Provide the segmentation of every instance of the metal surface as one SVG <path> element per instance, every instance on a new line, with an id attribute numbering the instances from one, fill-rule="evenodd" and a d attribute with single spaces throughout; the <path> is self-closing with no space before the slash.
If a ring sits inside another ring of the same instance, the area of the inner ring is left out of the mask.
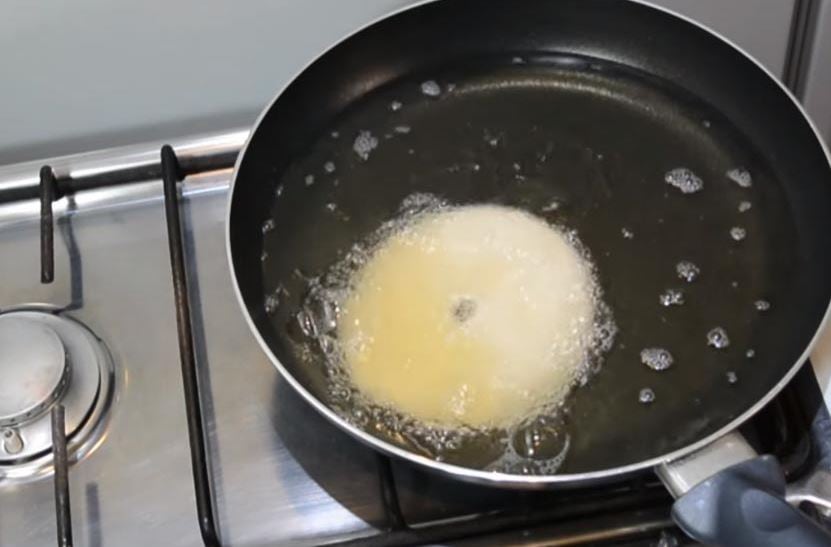
<path id="1" fill-rule="evenodd" d="M 819 10 L 820 2 L 813 0 L 795 0 L 783 73 L 783 83 L 798 97 L 803 100 L 805 96 L 805 85 L 811 61 L 814 35 L 817 28 L 817 17 Z"/>
<path id="2" fill-rule="evenodd" d="M 656 473 L 674 497 L 678 498 L 699 483 L 720 471 L 730 466 L 755 457 L 756 453 L 739 432 L 731 432 L 721 437 L 700 450 L 680 459 L 663 463 L 656 467 Z"/>
<path id="3" fill-rule="evenodd" d="M 474 515 L 466 519 L 454 519 L 425 526 L 394 530 L 379 536 L 340 543 L 337 547 L 393 547 L 435 545 L 449 546 L 458 545 L 509 545 L 513 546 L 536 545 L 558 545 L 605 544 L 618 545 L 624 540 L 655 538 L 659 532 L 674 527 L 660 494 L 652 499 L 640 497 L 638 506 L 627 506 L 624 495 L 617 501 L 610 495 L 610 506 L 617 510 L 610 512 L 596 511 L 591 502 L 567 501 L 556 507 L 543 507 L 527 512 L 502 513 L 496 512 L 485 515 Z"/>
<path id="4" fill-rule="evenodd" d="M 798 505 L 806 502 L 816 506 L 827 516 L 831 516 L 831 472 L 826 469 L 818 469 L 802 479 L 788 486 L 786 498 L 791 504 Z"/>
<path id="5" fill-rule="evenodd" d="M 49 414 L 41 412 L 58 399 L 66 409 L 65 416 L 66 430 L 74 449 L 94 441 L 96 427 L 103 418 L 109 404 L 112 385 L 112 365 L 106 350 L 96 338 L 84 327 L 71 319 L 41 310 L 15 310 L 0 314 L 0 322 L 23 322 L 30 328 L 44 329 L 58 337 L 60 345 L 60 355 L 66 362 L 64 375 L 58 388 L 39 407 L 41 413 L 31 416 L 26 422 L 19 425 L 16 430 L 23 443 L 23 448 L 15 453 L 0 453 L 0 476 L 29 477 L 42 471 L 49 462 L 52 435 Z M 8 388 L 13 390 L 22 384 L 8 383 Z M 35 349 L 26 345 L 23 354 Z"/>
<path id="6" fill-rule="evenodd" d="M 0 316 L 0 346 L 3 350 L 0 356 L 0 369 L 2 376 L 0 383 L 0 426 L 17 425 L 39 414 L 53 403 L 61 394 L 70 370 L 63 344 L 55 332 L 35 322 L 12 316 Z"/>
<path id="7" fill-rule="evenodd" d="M 51 285 L 39 284 L 38 221 L 37 200 L 0 208 L 0 226 L 5 212 L 15 217 L 15 223 L 0 230 L 0 250 L 16 260 L 0 262 L 0 309 L 28 302 L 76 303 L 71 315 L 87 324 L 108 346 L 116 366 L 118 390 L 103 435 L 69 468 L 75 542 L 80 545 L 140 545 L 191 546 L 200 544 L 191 476 L 173 300 L 164 219 L 161 180 L 94 190 L 77 195 L 75 206 L 62 199 L 56 208 L 56 281 Z M 374 452 L 359 446 L 323 421 L 292 392 L 260 351 L 238 311 L 230 285 L 224 254 L 223 226 L 230 169 L 187 179 L 183 185 L 182 220 L 193 305 L 195 352 L 206 370 L 201 374 L 211 470 L 216 490 L 219 525 L 225 545 L 317 545 L 324 541 L 375 533 L 374 524 L 384 522 Z M 52 482 L 46 477 L 19 485 L 0 477 L 0 545 L 41 546 L 54 544 Z M 70 267 L 71 240 L 79 259 Z M 79 458 L 70 438 L 70 460 Z"/>
<path id="8" fill-rule="evenodd" d="M 23 442 L 18 432 L 13 429 L 4 429 L 2 432 L 2 447 L 5 452 L 13 455 L 19 453 L 23 448 Z"/>
<path id="9" fill-rule="evenodd" d="M 809 445 L 816 461 L 815 465 L 812 471 L 787 487 L 786 499 L 791 503 L 797 505 L 807 502 L 815 506 L 825 518 L 831 517 L 831 434 L 831 417 L 826 406 L 815 400 L 813 404 L 818 407 L 811 419 Z M 824 395 L 820 393 L 820 398 Z"/>
<path id="10" fill-rule="evenodd" d="M 463 539 L 446 543 L 447 547 L 479 547 L 499 545 L 509 545 L 513 547 L 554 547 L 603 544 L 607 542 L 614 545 L 650 545 L 650 547 L 677 547 L 678 541 L 674 532 L 670 531 L 674 526 L 663 510 L 653 510 L 642 508 L 621 515 L 609 516 L 594 516 L 579 523 L 557 524 L 546 524 L 536 527 L 524 527 L 519 530 Z M 663 544 L 661 538 L 667 538 Z"/>
<path id="11" fill-rule="evenodd" d="M 831 2 L 824 1 L 818 3 L 818 12 L 816 16 L 816 31 L 813 42 L 813 50 L 810 55 L 810 63 L 807 69 L 807 75 L 804 92 L 804 102 L 808 111 L 820 128 L 827 142 L 831 142 L 831 94 L 827 93 L 831 85 L 831 33 Z"/>
<path id="12" fill-rule="evenodd" d="M 74 155 L 52 158 L 0 167 L 0 203 L 15 200 L 39 197 L 40 173 L 44 164 L 48 164 L 57 181 L 57 196 L 67 192 L 123 183 L 131 183 L 160 177 L 159 151 L 164 142 L 150 142 Z M 231 165 L 248 134 L 248 129 L 232 130 L 189 137 L 169 142 L 176 152 L 183 169 L 187 171 L 196 167 L 204 169 L 227 167 Z"/>
<path id="13" fill-rule="evenodd" d="M 828 302 L 823 299 L 820 319 L 811 327 L 809 340 L 802 348 L 801 355 L 787 361 L 786 369 L 762 396 L 756 398 L 725 425 L 680 449 L 675 449 L 660 456 L 649 458 L 637 463 L 597 471 L 544 476 L 522 476 L 484 471 L 438 462 L 380 439 L 347 422 L 334 412 L 299 381 L 280 360 L 260 329 L 261 316 L 252 317 L 253 302 L 247 302 L 241 287 L 239 265 L 235 263 L 233 248 L 234 242 L 232 221 L 234 200 L 231 201 L 228 214 L 228 257 L 234 279 L 234 287 L 246 319 L 261 346 L 272 362 L 304 399 L 328 419 L 365 443 L 385 452 L 467 481 L 516 487 L 535 487 L 583 483 L 627 475 L 669 461 L 675 460 L 702 448 L 734 429 L 754 414 L 775 397 L 797 372 L 806 359 L 828 320 Z M 821 150 L 822 168 L 827 171 L 831 158 L 815 127 L 793 95 L 764 67 L 727 39 L 689 19 L 649 3 L 636 0 L 632 4 L 641 4 L 682 19 L 686 23 L 714 36 L 732 49 L 731 54 L 741 56 L 746 67 L 754 67 L 757 76 L 761 77 L 767 87 L 775 91 L 791 111 L 797 115 L 790 119 L 807 127 L 815 146 Z M 236 163 L 232 190 L 238 186 L 243 159 L 251 155 L 252 142 L 256 142 L 255 133 L 263 131 L 264 121 L 290 88 L 280 91 L 258 121 Z M 252 208 L 245 208 L 251 222 L 262 222 L 262 218 L 252 214 Z M 352 97 L 364 91 L 352 86 L 346 95 Z M 378 74 L 371 74 L 383 83 L 385 76 L 379 67 Z M 259 177 L 261 193 L 274 190 L 266 184 L 265 189 Z M 297 101 L 299 91 L 295 89 L 290 100 L 283 102 Z M 315 123 L 322 124 L 323 115 L 316 113 Z M 346 99 L 341 95 L 333 103 L 342 104 Z M 597 44 L 579 47 L 591 51 Z M 252 163 L 260 167 L 263 160 L 259 158 Z M 300 116 L 296 109 L 291 109 L 291 116 Z M 246 280 L 252 280 L 251 272 L 245 272 Z M 401 71 L 401 67 L 397 66 L 388 70 Z M 272 173 L 280 169 L 272 164 Z M 252 238 L 255 230 L 248 230 Z M 317 74 L 308 77 L 313 81 Z M 332 51 L 321 54 L 322 58 Z M 286 121 L 296 119 L 289 116 Z"/>

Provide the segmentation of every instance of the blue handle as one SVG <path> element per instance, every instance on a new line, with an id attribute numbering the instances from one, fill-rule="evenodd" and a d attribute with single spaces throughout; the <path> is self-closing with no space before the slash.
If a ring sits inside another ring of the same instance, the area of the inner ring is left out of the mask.
<path id="1" fill-rule="evenodd" d="M 784 498 L 786 485 L 784 476 L 776 460 L 771 456 L 761 456 L 729 467 L 698 484 L 674 503 L 672 511 L 673 520 L 690 536 L 701 543 L 731 547 L 831 547 L 831 535 L 803 513 L 786 502 Z"/>

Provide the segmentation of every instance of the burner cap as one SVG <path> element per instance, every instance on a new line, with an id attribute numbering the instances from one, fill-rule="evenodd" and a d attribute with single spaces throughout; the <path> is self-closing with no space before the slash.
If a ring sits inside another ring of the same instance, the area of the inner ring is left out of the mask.
<path id="1" fill-rule="evenodd" d="M 0 478 L 35 476 L 51 459 L 51 423 L 49 411 L 58 401 L 65 406 L 65 427 L 69 451 L 76 453 L 93 442 L 100 419 L 111 401 L 113 369 L 108 351 L 94 334 L 71 317 L 39 310 L 18 310 L 0 313 Z"/>
<path id="2" fill-rule="evenodd" d="M 59 336 L 49 327 L 31 320 L 12 316 L 0 316 L 0 427 L 16 425 L 26 421 L 46 410 L 60 397 L 66 385 L 69 374 L 69 367 L 64 346 Z"/>

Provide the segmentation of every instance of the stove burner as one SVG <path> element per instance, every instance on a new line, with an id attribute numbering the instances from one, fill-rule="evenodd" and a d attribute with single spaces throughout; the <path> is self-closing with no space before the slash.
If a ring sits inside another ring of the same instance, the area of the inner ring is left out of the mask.
<path id="1" fill-rule="evenodd" d="M 34 321 L 13 316 L 0 316 L 0 375 L 0 426 L 11 426 L 18 425 L 36 415 L 40 414 L 60 397 L 70 375 L 70 368 L 62 341 L 53 330 Z"/>
<path id="2" fill-rule="evenodd" d="M 40 310 L 19 310 L 0 314 L 0 477 L 29 476 L 51 461 L 52 438 L 49 411 L 58 400 L 65 406 L 65 429 L 70 452 L 79 450 L 88 444 L 111 397 L 113 369 L 108 353 L 99 340 L 83 325 L 68 317 Z"/>

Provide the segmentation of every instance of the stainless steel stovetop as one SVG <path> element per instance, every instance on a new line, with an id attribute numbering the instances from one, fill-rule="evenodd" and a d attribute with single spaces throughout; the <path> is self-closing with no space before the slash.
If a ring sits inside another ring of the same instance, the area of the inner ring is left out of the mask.
<path id="1" fill-rule="evenodd" d="M 183 184 L 183 219 L 195 341 L 217 524 L 223 545 L 253 546 L 345 542 L 358 544 L 399 545 L 432 542 L 459 544 L 568 545 L 604 541 L 672 544 L 668 494 L 650 475 L 622 485 L 569 492 L 506 492 L 451 482 L 375 454 L 328 424 L 294 394 L 263 355 L 247 327 L 235 301 L 225 253 L 224 229 L 230 166 L 188 176 Z M 77 452 L 70 451 L 69 486 L 75 545 L 106 546 L 152 545 L 185 546 L 202 545 L 196 512 L 161 181 L 149 174 L 158 162 L 160 142 L 50 161 L 58 176 L 82 182 L 123 174 L 119 183 L 70 193 L 55 203 L 55 282 L 40 283 L 38 172 L 43 161 L 0 168 L 0 311 L 7 313 L 16 308 L 58 309 L 93 332 L 108 350 L 112 368 L 112 398 L 105 401 L 99 425 Z M 56 523 L 51 458 L 48 454 L 14 473 L 0 461 L 0 545 L 41 546 L 56 544 Z M 233 131 L 173 143 L 180 157 L 196 159 L 236 153 L 248 132 Z"/>

